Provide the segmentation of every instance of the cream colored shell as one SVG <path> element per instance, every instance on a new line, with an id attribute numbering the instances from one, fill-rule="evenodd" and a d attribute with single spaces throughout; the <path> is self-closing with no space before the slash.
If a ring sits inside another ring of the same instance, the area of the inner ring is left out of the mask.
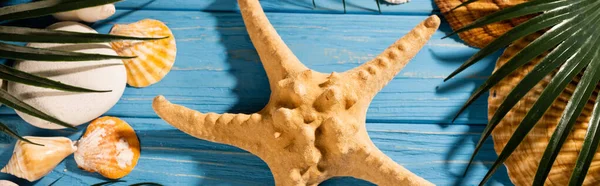
<path id="1" fill-rule="evenodd" d="M 43 144 L 44 146 L 35 145 L 19 140 L 16 144 L 11 158 L 6 166 L 1 170 L 1 172 L 10 174 L 33 182 L 41 178 L 51 172 L 61 161 L 74 152 L 76 148 L 70 139 L 63 137 L 41 137 L 25 136 L 23 137 L 35 143 Z"/>

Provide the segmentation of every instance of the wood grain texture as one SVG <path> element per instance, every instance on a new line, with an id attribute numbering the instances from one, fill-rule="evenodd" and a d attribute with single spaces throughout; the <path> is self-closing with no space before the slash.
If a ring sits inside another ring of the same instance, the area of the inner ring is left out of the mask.
<path id="1" fill-rule="evenodd" d="M 156 0 L 138 9 L 149 0 L 130 0 L 117 3 L 118 13 L 110 19 L 93 25 L 100 33 L 107 33 L 114 23 L 130 23 L 146 18 L 162 20 L 171 28 L 177 40 L 178 56 L 172 71 L 159 83 L 144 89 L 127 88 L 119 103 L 105 115 L 122 117 L 136 129 L 142 145 L 142 156 L 135 170 L 123 179 L 131 183 L 151 181 L 169 185 L 273 185 L 273 179 L 265 163 L 258 158 L 237 148 L 198 140 L 179 131 L 157 118 L 151 107 L 152 97 L 162 93 L 175 103 L 204 112 L 238 112 L 249 113 L 257 111 L 266 104 L 270 92 L 267 78 L 248 36 L 234 0 Z M 415 173 L 438 185 L 474 185 L 482 178 L 491 162 L 496 158 L 490 141 L 478 158 L 478 162 L 466 178 L 462 178 L 462 172 L 487 119 L 487 104 L 485 99 L 480 99 L 454 123 L 450 123 L 451 118 L 472 92 L 491 71 L 497 55 L 486 59 L 450 82 L 442 83 L 443 79 L 476 51 L 454 38 L 440 40 L 451 29 L 444 24 L 441 29 L 407 67 L 376 96 L 367 115 L 368 131 L 375 144 L 393 159 Z M 306 66 L 321 72 L 343 71 L 353 68 L 375 56 L 425 18 L 435 9 L 430 0 L 414 0 L 408 4 L 396 6 L 382 6 L 383 11 L 389 7 L 391 15 L 371 15 L 376 9 L 375 2 L 360 0 L 347 0 L 355 4 L 353 9 L 349 4 L 349 15 L 340 14 L 341 1 L 323 0 L 317 2 L 323 9 L 313 10 L 311 1 L 261 0 L 268 17 L 285 42 Z M 56 185 L 87 185 L 103 181 L 98 175 L 84 172 L 78 169 L 71 156 L 52 172 L 34 185 L 46 185 L 61 177 Z M 0 110 L 0 121 L 8 124 L 24 135 L 38 135 L 43 136 L 68 135 L 73 139 L 79 138 L 84 127 L 77 131 L 49 131 L 33 128 L 17 117 L 11 109 L 2 106 Z M 0 138 L 0 159 L 4 165 L 10 157 L 14 140 L 2 134 Z M 366 182 L 349 178 L 330 180 L 324 185 L 370 185 Z M 511 185 L 503 169 L 494 178 L 491 185 Z M 0 178 L 10 179 L 27 185 L 25 181 L 3 174 Z"/>

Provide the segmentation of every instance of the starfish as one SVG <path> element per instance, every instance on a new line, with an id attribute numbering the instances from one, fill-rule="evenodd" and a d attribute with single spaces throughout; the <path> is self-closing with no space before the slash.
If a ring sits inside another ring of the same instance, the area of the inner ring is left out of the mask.
<path id="1" fill-rule="evenodd" d="M 417 26 L 405 36 L 397 41 L 376 58 L 354 69 L 341 73 L 324 74 L 312 70 L 303 65 L 282 40 L 268 20 L 258 0 L 238 0 L 241 13 L 251 39 L 260 57 L 269 80 L 271 95 L 268 104 L 259 112 L 252 114 L 230 114 L 202 113 L 169 102 L 162 96 L 158 96 L 154 99 L 153 108 L 158 115 L 168 123 L 188 134 L 204 140 L 236 146 L 258 156 L 266 162 L 273 174 L 276 185 L 316 185 L 332 177 L 341 176 L 349 176 L 366 180 L 379 185 L 433 185 L 395 162 L 378 149 L 369 138 L 365 125 L 367 109 L 372 99 L 421 49 L 439 27 L 440 19 L 434 15 L 428 18 Z"/>

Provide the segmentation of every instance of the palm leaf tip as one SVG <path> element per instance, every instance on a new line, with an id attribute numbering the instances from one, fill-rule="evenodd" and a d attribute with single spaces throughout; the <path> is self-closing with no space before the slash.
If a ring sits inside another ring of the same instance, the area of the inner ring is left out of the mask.
<path id="1" fill-rule="evenodd" d="M 12 130 L 6 125 L 5 124 L 0 122 L 0 131 L 4 132 L 5 133 L 18 140 L 20 140 L 31 144 L 41 146 L 45 146 L 42 144 L 36 143 L 29 140 L 21 136 L 16 132 Z"/>
<path id="2" fill-rule="evenodd" d="M 87 33 L 65 31 L 46 29 L 26 28 L 22 27 L 4 26 L 0 26 L 0 40 L 5 41 L 23 42 L 46 43 L 99 43 L 126 40 L 137 40 L 141 41 L 152 40 L 157 40 L 169 38 L 169 36 L 155 37 L 139 37 L 116 35 L 107 34 Z"/>

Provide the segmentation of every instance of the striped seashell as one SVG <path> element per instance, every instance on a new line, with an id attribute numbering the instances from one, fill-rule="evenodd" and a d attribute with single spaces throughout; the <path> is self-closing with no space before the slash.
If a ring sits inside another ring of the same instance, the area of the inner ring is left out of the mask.
<path id="1" fill-rule="evenodd" d="M 25 136 L 23 137 L 35 143 L 41 144 L 45 146 L 31 144 L 20 140 L 17 141 L 13 154 L 8 163 L 0 172 L 11 174 L 17 177 L 25 179 L 32 182 L 41 178 L 49 173 L 64 159 L 75 151 L 76 149 L 72 142 L 69 138 L 61 137 L 41 137 Z"/>
<path id="2" fill-rule="evenodd" d="M 140 154 L 140 144 L 136 134 L 132 127 L 124 121 L 115 117 L 102 117 L 91 122 L 82 138 L 77 142 L 78 150 L 75 152 L 74 157 L 77 164 L 81 169 L 91 172 L 97 172 L 106 178 L 117 179 L 124 177 L 132 171 L 137 164 Z"/>
<path id="3" fill-rule="evenodd" d="M 529 0 L 480 0 L 452 11 L 451 10 L 466 1 L 464 0 L 434 0 L 442 13 L 454 31 L 471 23 L 479 18 L 490 14 L 499 10 L 519 4 Z M 523 18 L 517 18 L 510 21 L 504 21 L 487 25 L 481 28 L 472 29 L 458 34 L 462 40 L 466 42 L 469 45 L 475 47 L 482 48 L 499 36 L 526 20 L 527 20 L 527 16 Z"/>
<path id="4" fill-rule="evenodd" d="M 540 161 L 552 135 L 558 124 L 561 116 L 582 75 L 578 74 L 552 104 L 535 126 L 512 154 L 504 163 L 513 184 L 526 186 L 532 184 Z M 544 185 L 554 185 L 558 186 L 567 185 L 582 146 L 595 100 L 597 98 L 600 86 L 597 86 L 593 94 L 575 123 L 571 133 L 567 138 L 556 159 Z M 447 12 L 464 1 L 458 0 L 434 0 L 454 30 L 469 24 L 478 18 L 507 7 L 526 2 L 526 0 L 505 0 L 501 1 L 489 0 L 481 0 L 451 12 Z M 550 74 L 529 91 L 507 114 L 492 133 L 495 151 L 499 154 L 509 141 L 517 127 L 537 100 L 544 89 L 550 81 L 553 74 Z M 490 95 L 488 99 L 488 117 L 491 118 L 511 91 L 542 59 L 544 54 L 511 73 L 490 90 Z M 459 35 L 464 41 L 473 46 L 483 47 L 501 34 L 528 18 L 520 18 L 507 22 L 502 22 L 471 30 Z M 535 39 L 542 33 L 536 33 L 516 41 L 506 49 L 496 63 L 496 70 L 500 67 Z M 583 185 L 588 186 L 600 185 L 600 156 L 595 156 L 589 169 Z"/>
<path id="5" fill-rule="evenodd" d="M 124 60 L 123 61 L 127 70 L 127 81 L 130 86 L 137 87 L 144 87 L 149 86 L 162 80 L 171 69 L 174 64 L 176 56 L 176 44 L 174 36 L 169 28 L 163 23 L 157 20 L 147 19 L 138 22 L 126 25 L 122 25 L 116 24 L 112 29 L 110 33 L 116 35 L 134 36 L 143 37 L 161 37 L 168 36 L 168 38 L 158 40 L 146 41 L 119 41 L 110 43 L 112 47 L 119 55 L 126 56 L 137 56 L 137 58 Z"/>

